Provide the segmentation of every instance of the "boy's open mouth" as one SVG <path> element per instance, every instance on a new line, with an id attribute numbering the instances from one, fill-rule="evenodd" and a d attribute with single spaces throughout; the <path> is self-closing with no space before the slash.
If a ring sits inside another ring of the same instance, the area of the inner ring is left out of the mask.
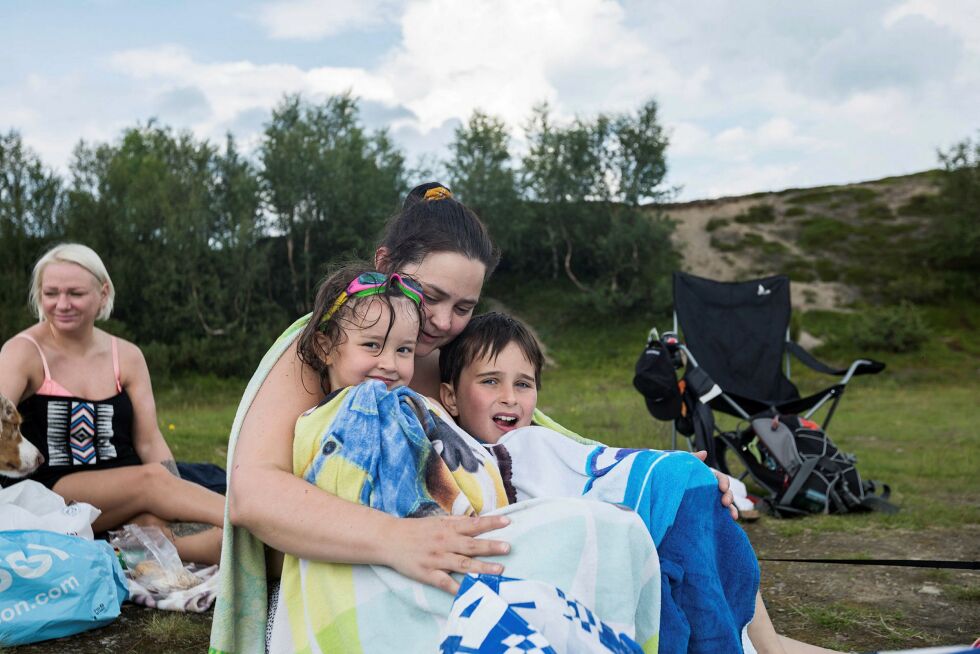
<path id="1" fill-rule="evenodd" d="M 518 416 L 511 414 L 497 414 L 492 417 L 493 422 L 499 427 L 506 430 L 512 429 L 516 427 L 518 420 Z"/>

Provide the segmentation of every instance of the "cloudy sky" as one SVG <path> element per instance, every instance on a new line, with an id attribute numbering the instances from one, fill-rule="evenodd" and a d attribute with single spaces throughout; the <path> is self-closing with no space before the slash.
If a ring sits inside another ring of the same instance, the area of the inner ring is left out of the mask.
<path id="1" fill-rule="evenodd" d="M 362 119 L 370 127 L 387 126 L 410 158 L 443 156 L 454 129 L 477 107 L 503 118 L 512 129 L 514 152 L 522 148 L 522 128 L 534 104 L 547 100 L 560 118 L 633 110 L 654 97 L 671 136 L 669 184 L 682 187 L 681 200 L 870 179 L 935 167 L 936 149 L 977 134 L 980 121 L 980 3 L 975 0 L 812 0 L 808 1 L 712 0 L 690 3 L 637 0 L 324 0 L 161 2 L 38 0 L 0 2 L 0 132 L 15 128 L 47 163 L 64 169 L 78 140 L 103 141 L 116 139 L 122 129 L 152 118 L 218 141 L 230 130 L 245 145 L 255 145 L 272 108 L 284 93 L 300 92 L 313 101 L 348 90 L 361 99 Z"/>

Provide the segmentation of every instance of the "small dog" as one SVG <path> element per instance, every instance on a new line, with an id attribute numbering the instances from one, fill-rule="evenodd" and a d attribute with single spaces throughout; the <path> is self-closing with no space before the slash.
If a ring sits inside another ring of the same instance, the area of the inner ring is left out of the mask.
<path id="1" fill-rule="evenodd" d="M 24 438 L 20 430 L 21 417 L 14 404 L 4 396 L 0 395 L 0 475 L 12 478 L 23 478 L 35 471 L 44 461 L 44 457 L 36 447 Z"/>

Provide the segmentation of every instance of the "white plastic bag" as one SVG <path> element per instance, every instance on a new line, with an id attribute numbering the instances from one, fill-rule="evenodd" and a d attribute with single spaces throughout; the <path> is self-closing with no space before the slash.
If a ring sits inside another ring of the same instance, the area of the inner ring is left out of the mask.
<path id="1" fill-rule="evenodd" d="M 91 525 L 102 512 L 90 504 L 78 502 L 66 506 L 64 499 L 38 482 L 31 480 L 24 480 L 0 490 L 0 531 L 17 530 L 43 530 L 92 540 L 94 536 Z"/>

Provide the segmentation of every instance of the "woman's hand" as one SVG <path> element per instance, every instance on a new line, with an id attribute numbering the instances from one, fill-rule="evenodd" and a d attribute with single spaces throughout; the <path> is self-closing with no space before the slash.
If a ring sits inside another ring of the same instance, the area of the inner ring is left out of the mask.
<path id="1" fill-rule="evenodd" d="M 503 516 L 464 517 L 460 516 L 442 516 L 437 517 L 397 519 L 385 557 L 385 564 L 407 577 L 435 587 L 454 595 L 460 585 L 449 573 L 502 574 L 504 567 L 500 564 L 481 561 L 473 557 L 481 557 L 507 554 L 511 548 L 506 542 L 475 538 L 481 534 L 502 528 L 509 524 L 510 520 Z"/>
<path id="2" fill-rule="evenodd" d="M 719 490 L 722 494 L 721 501 L 722 505 L 728 508 L 733 519 L 738 519 L 738 511 L 734 504 L 734 497 L 730 488 L 730 484 L 728 476 L 713 468 L 709 468 L 716 477 L 718 481 L 718 486 Z M 703 462 L 707 459 L 707 450 L 695 451 L 693 454 Z"/>

